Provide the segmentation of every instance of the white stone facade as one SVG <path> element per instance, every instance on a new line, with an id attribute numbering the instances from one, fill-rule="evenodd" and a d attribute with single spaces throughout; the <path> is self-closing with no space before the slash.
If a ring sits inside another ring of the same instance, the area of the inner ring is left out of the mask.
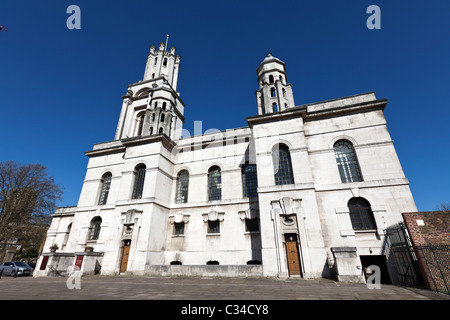
<path id="1" fill-rule="evenodd" d="M 76 264 L 83 273 L 118 274 L 174 274 L 300 277 L 306 278 L 335 277 L 340 280 L 364 281 L 363 270 L 370 261 L 385 263 L 391 280 L 395 275 L 386 256 L 383 229 L 402 221 L 401 213 L 416 211 L 415 204 L 388 131 L 383 113 L 388 100 L 376 98 L 374 92 L 295 107 L 291 84 L 287 83 L 285 64 L 269 54 L 257 69 L 259 89 L 256 93 L 256 116 L 247 117 L 248 127 L 182 138 L 184 104 L 176 90 L 180 57 L 175 55 L 175 47 L 168 52 L 162 42 L 159 48 L 151 47 L 143 81 L 130 85 L 125 95 L 114 141 L 97 144 L 86 154 L 89 158 L 86 176 L 77 207 L 57 208 L 48 232 L 44 249 L 34 274 L 40 276 L 70 272 Z M 345 163 L 338 167 L 335 145 L 340 141 L 353 148 L 355 159 L 353 169 Z M 362 227 L 355 222 L 350 208 L 351 198 L 370 204 L 369 211 L 364 211 Z M 256 165 L 256 177 L 243 175 L 247 164 Z M 183 190 L 179 176 L 187 170 L 188 184 Z M 286 164 L 286 153 L 292 167 L 277 171 L 278 163 Z M 56 243 L 60 249 L 51 254 L 49 247 Z M 210 168 L 220 168 L 220 174 Z"/>

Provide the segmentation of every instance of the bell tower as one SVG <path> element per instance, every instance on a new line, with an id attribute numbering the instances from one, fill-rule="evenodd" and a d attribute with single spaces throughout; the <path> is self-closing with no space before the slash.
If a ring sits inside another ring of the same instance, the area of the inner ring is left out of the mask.
<path id="1" fill-rule="evenodd" d="M 116 140 L 125 138 L 140 137 L 153 135 L 164 134 L 173 140 L 179 139 L 181 135 L 182 127 L 184 120 L 184 104 L 176 90 L 180 63 L 180 56 L 175 54 L 175 47 L 170 48 L 170 51 L 166 51 L 168 39 L 167 35 L 166 43 L 160 42 L 158 51 L 152 44 L 147 59 L 143 80 L 127 86 L 127 94 L 123 96 L 123 101 L 122 109 L 115 137 Z"/>
<path id="2" fill-rule="evenodd" d="M 292 88 L 291 84 L 287 83 L 285 63 L 275 57 L 269 52 L 264 60 L 256 70 L 258 78 L 257 79 L 260 89 L 255 92 L 256 96 L 258 111 L 258 115 L 262 115 L 282 111 L 295 106 L 293 96 Z"/>

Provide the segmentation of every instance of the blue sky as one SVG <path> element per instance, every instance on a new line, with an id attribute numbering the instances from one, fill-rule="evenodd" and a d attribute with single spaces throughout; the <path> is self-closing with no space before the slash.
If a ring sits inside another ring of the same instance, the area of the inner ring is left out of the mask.
<path id="1" fill-rule="evenodd" d="M 48 172 L 65 188 L 64 199 L 57 206 L 76 206 L 85 175 L 88 158 L 83 153 L 92 149 L 93 144 L 113 140 L 122 102 L 121 96 L 126 93 L 126 86 L 142 79 L 149 46 L 165 41 L 166 34 L 170 34 L 169 46 L 175 46 L 181 59 L 178 89 L 185 104 L 186 129 L 193 133 L 194 121 L 203 121 L 203 130 L 214 128 L 221 130 L 246 126 L 246 117 L 256 115 L 255 91 L 258 87 L 255 70 L 269 51 L 286 63 L 288 80 L 293 86 L 296 106 L 367 92 L 375 91 L 377 98 L 389 98 L 385 114 L 392 139 L 417 205 L 420 211 L 434 210 L 442 203 L 450 203 L 450 78 L 450 1 L 432 0 L 424 2 L 400 1 L 322 1 L 318 0 L 240 1 L 163 1 L 49 0 L 39 1 L 3 0 L 0 4 L 0 24 L 9 30 L 0 32 L 0 135 L 0 161 L 13 160 L 22 163 L 40 163 L 48 167 Z M 74 4 L 81 8 L 81 30 L 70 30 L 66 27 L 67 7 Z M 370 30 L 366 27 L 367 7 L 374 4 L 381 8 L 381 30 Z"/>

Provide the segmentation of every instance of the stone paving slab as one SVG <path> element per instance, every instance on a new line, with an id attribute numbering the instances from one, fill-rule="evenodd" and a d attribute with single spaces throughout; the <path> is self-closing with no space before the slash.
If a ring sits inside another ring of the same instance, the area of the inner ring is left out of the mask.
<path id="1" fill-rule="evenodd" d="M 311 280 L 295 279 L 251 278 L 217 278 L 185 277 L 89 276 L 76 279 L 57 277 L 47 277 L 43 278 L 23 277 L 12 278 L 3 276 L 0 280 L 0 300 L 187 300 L 227 300 L 231 301 L 244 300 L 387 300 L 450 300 L 450 296 L 426 290 L 415 289 L 390 285 L 381 285 L 381 289 L 368 289 L 365 284 L 358 284 L 338 282 L 326 279 Z"/>

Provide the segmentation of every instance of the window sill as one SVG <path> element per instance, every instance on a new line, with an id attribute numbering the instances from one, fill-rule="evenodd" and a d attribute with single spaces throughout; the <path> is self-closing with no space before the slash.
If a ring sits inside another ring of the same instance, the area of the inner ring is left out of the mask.
<path id="1" fill-rule="evenodd" d="M 207 233 L 206 236 L 220 236 L 220 233 Z"/>
<path id="2" fill-rule="evenodd" d="M 173 238 L 185 237 L 185 235 L 183 234 L 181 235 L 171 235 L 172 239 Z"/>
<path id="3" fill-rule="evenodd" d="M 244 235 L 247 235 L 260 234 L 260 231 L 246 231 L 245 230 Z"/>

